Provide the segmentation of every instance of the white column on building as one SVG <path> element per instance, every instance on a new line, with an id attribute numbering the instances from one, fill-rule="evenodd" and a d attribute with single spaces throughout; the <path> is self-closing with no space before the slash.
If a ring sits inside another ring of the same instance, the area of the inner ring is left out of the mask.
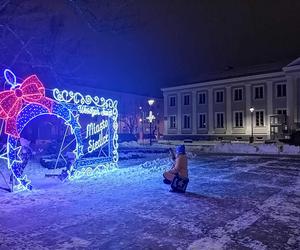
<path id="1" fill-rule="evenodd" d="M 232 133 L 232 106 L 231 108 L 232 101 L 231 86 L 226 86 L 226 118 L 226 134 L 231 135 Z"/>
<path id="2" fill-rule="evenodd" d="M 196 135 L 197 133 L 197 94 L 196 90 L 193 90 L 192 93 L 192 134 Z"/>
<path id="3" fill-rule="evenodd" d="M 245 87 L 245 111 L 246 131 L 246 135 L 251 135 L 251 126 L 254 126 L 254 124 L 251 124 L 251 113 L 249 109 L 251 108 L 252 104 L 252 99 L 251 86 L 250 84 L 246 84 Z"/>
<path id="4" fill-rule="evenodd" d="M 267 129 L 268 139 L 270 139 L 270 117 L 273 113 L 273 82 L 271 81 L 267 81 L 267 88 L 266 111 L 266 123 Z"/>
<path id="5" fill-rule="evenodd" d="M 294 96 L 294 104 L 295 108 L 294 115 L 294 120 L 297 124 L 298 123 L 300 122 L 299 111 L 300 107 L 299 102 L 300 104 L 299 99 L 299 95 L 298 97 L 300 85 L 300 73 L 298 73 L 298 74 L 294 80 L 294 92 L 293 90 Z"/>
<path id="6" fill-rule="evenodd" d="M 180 91 L 177 95 L 177 134 L 181 134 L 182 132 L 181 133 L 182 129 L 181 129 L 182 127 L 182 114 L 181 109 L 182 107 L 181 94 Z"/>
<path id="7" fill-rule="evenodd" d="M 166 95 L 164 95 L 164 133 L 163 131 L 164 135 L 167 135 L 168 131 L 167 133 L 168 129 L 168 111 L 167 113 L 168 107 L 168 96 Z"/>
<path id="8" fill-rule="evenodd" d="M 210 88 L 208 90 L 208 134 L 214 134 L 214 117 L 213 102 L 214 104 L 213 99 L 213 90 L 214 89 Z"/>
<path id="9" fill-rule="evenodd" d="M 293 76 L 287 76 L 287 86 L 286 84 L 287 92 L 287 113 L 290 124 L 292 127 L 293 128 L 294 128 L 293 125 L 295 122 L 295 114 L 296 110 L 295 105 L 295 97 L 296 91 L 294 85 L 295 87 L 295 80 Z"/>

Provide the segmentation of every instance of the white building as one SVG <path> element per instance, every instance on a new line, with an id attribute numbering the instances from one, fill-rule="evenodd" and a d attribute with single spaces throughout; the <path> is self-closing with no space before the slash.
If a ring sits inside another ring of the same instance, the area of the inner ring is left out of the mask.
<path id="1" fill-rule="evenodd" d="M 286 65 L 275 70 L 268 67 L 266 73 L 266 67 L 256 67 L 255 72 L 243 72 L 248 75 L 230 77 L 230 78 L 208 81 L 166 88 L 162 88 L 164 99 L 164 137 L 167 139 L 235 139 L 239 140 L 243 139 L 247 139 L 253 134 L 255 140 L 260 140 L 272 138 L 283 138 L 294 131 L 300 128 L 300 57 L 298 59 Z M 253 113 L 249 112 L 252 106 L 254 109 Z"/>

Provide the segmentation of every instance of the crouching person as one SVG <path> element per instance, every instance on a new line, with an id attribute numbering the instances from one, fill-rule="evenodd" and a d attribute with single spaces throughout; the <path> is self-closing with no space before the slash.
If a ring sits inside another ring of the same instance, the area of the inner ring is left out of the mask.
<path id="1" fill-rule="evenodd" d="M 185 192 L 187 185 L 189 181 L 188 176 L 187 157 L 185 151 L 185 147 L 184 145 L 180 145 L 176 147 L 176 157 L 175 162 L 173 166 L 170 170 L 163 173 L 164 181 L 165 184 L 171 184 L 171 187 L 173 191 L 178 192 Z"/>

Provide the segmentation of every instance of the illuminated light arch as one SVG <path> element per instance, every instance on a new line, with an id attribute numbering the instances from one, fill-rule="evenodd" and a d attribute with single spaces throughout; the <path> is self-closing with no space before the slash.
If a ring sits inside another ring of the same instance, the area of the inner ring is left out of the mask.
<path id="1" fill-rule="evenodd" d="M 22 131 L 30 121 L 41 115 L 54 115 L 64 120 L 66 125 L 70 126 L 72 132 L 73 132 L 76 142 L 76 147 L 75 151 L 80 151 L 77 149 L 81 147 L 81 143 L 80 124 L 76 120 L 72 112 L 63 105 L 57 102 L 53 102 L 53 108 L 51 113 L 44 107 L 40 105 L 36 104 L 29 104 L 24 107 L 19 114 L 16 121 L 17 125 L 17 131 L 20 135 Z M 18 147 L 19 138 L 12 135 L 8 135 L 7 144 L 7 153 L 8 167 L 11 171 L 18 183 L 17 189 L 19 190 L 26 189 L 31 190 L 32 188 L 31 182 L 24 173 L 20 171 L 22 163 L 22 160 L 19 155 L 21 148 L 21 146 Z M 73 165 L 71 165 L 69 169 L 62 171 L 61 175 L 63 179 L 67 178 L 69 174 L 73 172 Z M 81 155 L 77 153 L 75 155 L 76 160 L 75 161 L 79 159 Z M 73 120 L 77 122 L 69 122 Z"/>
<path id="2" fill-rule="evenodd" d="M 6 159 L 8 163 L 8 167 L 18 182 L 17 189 L 32 189 L 31 181 L 23 174 L 22 167 L 22 160 L 20 157 L 21 146 L 18 144 L 21 132 L 31 120 L 39 116 L 47 114 L 55 115 L 64 120 L 66 125 L 70 127 L 76 141 L 76 147 L 73 152 L 75 155 L 75 160 L 71 166 L 67 169 L 62 171 L 61 175 L 62 179 L 67 178 L 71 180 L 85 176 L 98 175 L 101 169 L 108 169 L 116 167 L 119 158 L 118 151 L 118 126 L 117 117 L 118 119 L 117 101 L 110 99 L 100 98 L 96 96 L 84 95 L 80 93 L 71 91 L 54 89 L 53 94 L 54 100 L 45 96 L 45 88 L 36 75 L 32 75 L 27 78 L 20 84 L 16 82 L 16 77 L 11 70 L 5 69 L 4 74 L 6 81 L 10 86 L 10 90 L 0 91 L 0 119 L 5 120 L 5 132 L 8 136 L 7 143 L 7 152 L 1 155 L 0 158 Z M 98 124 L 90 123 L 90 131 L 87 135 L 89 146 L 93 148 L 87 152 L 92 152 L 98 149 L 103 150 L 103 146 L 107 147 L 107 154 L 103 157 L 98 156 L 93 158 L 85 158 L 83 138 L 81 137 L 82 129 L 79 120 L 80 113 L 92 116 L 90 117 L 98 116 L 106 122 Z M 98 140 L 90 139 L 90 135 L 97 136 Z"/>

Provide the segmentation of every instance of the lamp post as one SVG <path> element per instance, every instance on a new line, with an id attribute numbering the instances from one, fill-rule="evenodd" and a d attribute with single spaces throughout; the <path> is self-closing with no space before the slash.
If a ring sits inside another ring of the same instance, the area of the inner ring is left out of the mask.
<path id="1" fill-rule="evenodd" d="M 144 143 L 144 112 L 142 106 L 139 107 L 139 108 L 141 112 L 141 116 L 142 115 L 140 119 L 139 120 L 141 123 L 141 130 L 142 128 L 141 134 L 141 138 L 140 138 Z"/>
<path id="2" fill-rule="evenodd" d="M 249 138 L 249 142 L 252 143 L 254 142 L 254 138 L 253 125 L 253 114 L 255 109 L 253 108 L 255 107 L 252 107 L 249 109 L 251 113 L 251 137 Z"/>
<path id="3" fill-rule="evenodd" d="M 154 99 L 149 99 L 148 101 L 149 107 L 150 105 L 149 116 L 146 118 L 149 120 L 150 126 L 150 131 L 149 135 L 150 133 L 150 139 L 149 137 L 150 143 L 150 147 L 152 144 L 152 123 L 155 118 L 155 117 L 152 112 L 151 108 L 155 101 Z"/>

